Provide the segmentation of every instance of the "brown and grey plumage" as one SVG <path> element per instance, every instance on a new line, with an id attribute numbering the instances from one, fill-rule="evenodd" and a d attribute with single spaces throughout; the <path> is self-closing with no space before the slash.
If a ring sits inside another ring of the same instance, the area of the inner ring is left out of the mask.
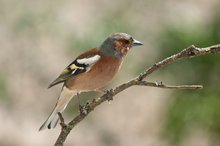
<path id="1" fill-rule="evenodd" d="M 71 64 L 67 66 L 59 76 L 49 86 L 49 88 L 54 86 L 60 83 L 64 83 L 62 90 L 55 107 L 53 111 L 46 121 L 42 125 L 39 130 L 42 130 L 46 128 L 52 129 L 57 125 L 59 118 L 57 112 L 63 112 L 70 100 L 77 94 L 81 92 L 93 91 L 102 87 L 111 80 L 120 68 L 122 62 L 124 57 L 130 49 L 131 47 L 136 46 L 143 45 L 142 43 L 134 39 L 130 35 L 123 33 L 117 33 L 110 36 L 104 41 L 100 47 L 92 49 L 82 54 L 74 60 Z"/>

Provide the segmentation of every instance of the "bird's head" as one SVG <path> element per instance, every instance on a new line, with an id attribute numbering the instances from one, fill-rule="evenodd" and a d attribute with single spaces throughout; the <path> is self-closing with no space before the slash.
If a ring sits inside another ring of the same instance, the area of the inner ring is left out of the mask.
<path id="1" fill-rule="evenodd" d="M 144 45 L 141 42 L 134 39 L 129 35 L 125 33 L 116 33 L 110 36 L 104 41 L 100 47 L 100 51 L 109 56 L 116 57 L 121 57 L 125 56 L 130 49 L 135 46 Z"/>

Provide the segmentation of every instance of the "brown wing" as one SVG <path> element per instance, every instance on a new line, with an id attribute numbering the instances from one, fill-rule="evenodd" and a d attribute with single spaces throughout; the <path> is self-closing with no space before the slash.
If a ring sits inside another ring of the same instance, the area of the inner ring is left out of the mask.
<path id="1" fill-rule="evenodd" d="M 48 88 L 52 88 L 51 87 L 63 82 L 64 82 L 68 79 L 72 77 L 76 76 L 80 74 L 88 71 L 91 67 L 93 65 L 99 60 L 101 56 L 98 54 L 100 54 L 98 49 L 94 48 L 82 54 L 75 59 L 72 63 L 68 65 L 58 77 L 50 84 Z"/>

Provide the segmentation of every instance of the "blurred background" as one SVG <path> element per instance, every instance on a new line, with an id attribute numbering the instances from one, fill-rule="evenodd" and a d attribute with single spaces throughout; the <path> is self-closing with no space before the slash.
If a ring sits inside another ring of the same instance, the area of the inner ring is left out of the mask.
<path id="1" fill-rule="evenodd" d="M 144 43 L 143 47 L 132 48 L 125 60 L 121 70 L 111 83 L 106 88 L 110 88 L 129 80 L 156 62 L 179 51 L 184 48 L 193 44 L 199 47 L 204 47 L 220 43 L 220 0 L 187 0 L 183 1 L 177 0 L 141 0 L 137 1 L 127 0 L 114 1 L 102 0 L 85 0 L 81 1 L 71 0 L 55 0 L 51 1 L 45 0 L 0 0 L 0 146 L 48 146 L 53 145 L 60 131 L 59 125 L 56 129 L 38 132 L 39 128 L 53 109 L 61 89 L 61 85 L 54 87 L 49 90 L 47 88 L 50 82 L 58 76 L 61 71 L 81 53 L 93 47 L 99 46 L 106 37 L 115 32 L 126 32 Z M 177 62 L 162 69 L 146 78 L 150 81 L 162 81 L 167 84 L 203 84 L 205 89 L 190 91 L 171 90 L 143 87 L 133 87 L 121 93 L 109 104 L 107 102 L 101 105 L 73 130 L 66 141 L 66 146 L 76 145 L 85 146 L 89 145 L 102 146 L 194 146 L 220 146 L 220 56 L 216 54 Z M 66 122 L 70 120 L 78 113 L 77 100 L 72 100 L 64 114 Z M 80 95 L 84 102 L 100 95 L 92 92 Z"/>

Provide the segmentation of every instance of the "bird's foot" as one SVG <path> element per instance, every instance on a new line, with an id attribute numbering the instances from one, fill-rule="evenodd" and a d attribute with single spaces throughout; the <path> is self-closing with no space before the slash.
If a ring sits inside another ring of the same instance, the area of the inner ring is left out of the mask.
<path id="1" fill-rule="evenodd" d="M 68 127 L 67 123 L 66 125 L 64 119 L 61 113 L 59 112 L 58 111 L 59 120 L 60 118 L 60 123 L 61 127 Z"/>
<path id="2" fill-rule="evenodd" d="M 104 91 L 106 96 L 107 101 L 109 101 L 109 102 L 113 100 L 113 89 L 108 90 Z"/>
<path id="3" fill-rule="evenodd" d="M 79 111 L 81 116 L 83 116 L 87 115 L 90 109 L 90 106 L 88 101 L 84 106 L 80 105 L 79 106 Z"/>
<path id="4" fill-rule="evenodd" d="M 85 114 L 84 106 L 83 106 L 79 104 L 79 111 L 81 116 Z"/>

